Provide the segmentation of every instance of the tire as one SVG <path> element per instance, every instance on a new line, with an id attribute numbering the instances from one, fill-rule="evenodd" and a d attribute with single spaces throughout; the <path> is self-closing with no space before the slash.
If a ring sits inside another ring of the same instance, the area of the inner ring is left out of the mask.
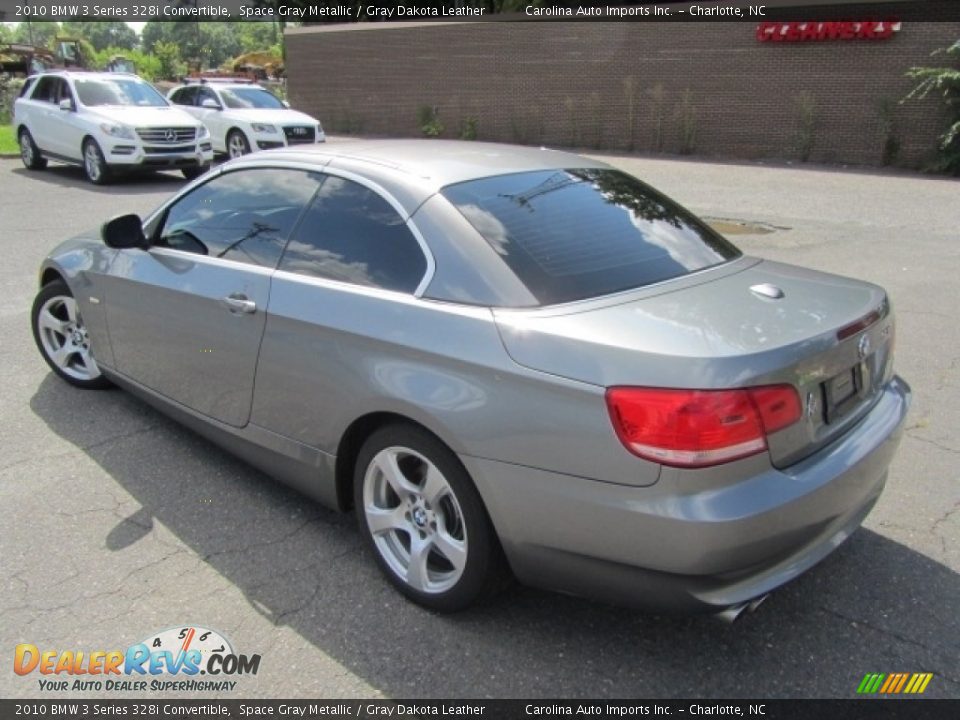
<path id="1" fill-rule="evenodd" d="M 22 128 L 19 134 L 20 156 L 25 167 L 30 170 L 39 170 L 44 169 L 47 165 L 47 159 L 42 156 L 40 151 L 33 140 L 32 136 L 26 128 Z"/>
<path id="2" fill-rule="evenodd" d="M 34 339 L 43 357 L 54 373 L 67 382 L 77 387 L 87 389 L 102 389 L 112 385 L 102 374 L 95 361 L 88 334 L 76 303 L 67 285 L 59 280 L 42 287 L 33 304 L 31 315 L 31 321 Z"/>
<path id="3" fill-rule="evenodd" d="M 499 587 L 504 568 L 499 544 L 481 499 L 466 471 L 454 453 L 428 432 L 412 425 L 398 424 L 379 429 L 368 438 L 359 452 L 354 478 L 354 500 L 360 531 L 382 572 L 401 593 L 421 605 L 434 610 L 452 612 L 463 609 Z"/>
<path id="4" fill-rule="evenodd" d="M 226 139 L 226 148 L 228 157 L 232 159 L 251 153 L 251 148 L 249 142 L 242 131 L 235 129 L 229 132 Z"/>
<path id="5" fill-rule="evenodd" d="M 202 165 L 204 166 L 187 167 L 180 169 L 185 179 L 189 181 L 195 179 L 209 170 L 210 166 L 208 165 Z"/>
<path id="6" fill-rule="evenodd" d="M 97 142 L 92 139 L 87 139 L 84 143 L 82 148 L 83 156 L 83 169 L 88 180 L 95 185 L 104 185 L 109 183 L 110 179 L 110 169 L 106 162 L 103 154 Z"/>

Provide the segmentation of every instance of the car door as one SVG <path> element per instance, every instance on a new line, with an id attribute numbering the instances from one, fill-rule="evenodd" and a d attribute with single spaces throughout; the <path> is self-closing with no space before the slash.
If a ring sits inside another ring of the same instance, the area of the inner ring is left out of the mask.
<path id="1" fill-rule="evenodd" d="M 199 86 L 195 101 L 195 114 L 207 127 L 210 132 L 214 152 L 226 152 L 226 134 L 229 129 L 225 120 L 222 101 L 212 89 L 206 86 Z M 203 107 L 203 101 L 213 101 L 218 107 Z"/>
<path id="2" fill-rule="evenodd" d="M 27 112 L 27 126 L 37 146 L 42 150 L 48 152 L 57 152 L 56 146 L 57 125 L 55 121 L 59 113 L 56 105 L 59 95 L 60 77 L 48 75 L 40 78 L 37 82 L 26 108 Z"/>
<path id="3" fill-rule="evenodd" d="M 50 119 L 56 126 L 56 131 L 51 140 L 53 151 L 65 157 L 77 160 L 82 160 L 82 143 L 87 131 L 81 118 L 76 97 L 68 81 L 60 79 L 57 95 L 58 100 L 54 107 L 56 116 Z M 64 100 L 70 100 L 70 109 L 61 109 L 58 103 Z"/>
<path id="4" fill-rule="evenodd" d="M 257 375 L 253 422 L 279 434 L 328 452 L 335 452 L 344 415 L 373 389 L 363 383 L 372 364 L 386 372 L 382 382 L 389 386 L 390 363 L 381 359 L 394 340 L 401 342 L 411 318 L 405 307 L 428 273 L 429 259 L 413 229 L 397 206 L 374 189 L 345 178 L 329 174 L 293 234 L 274 277 L 267 323 Z"/>
<path id="5" fill-rule="evenodd" d="M 319 176 L 303 170 L 264 167 L 240 169 L 218 175 L 175 200 L 147 230 L 152 242 L 149 250 L 122 250 L 108 272 L 107 322 L 117 370 L 140 384 L 202 414 L 237 428 L 248 423 L 256 365 L 273 273 L 288 236 L 318 186 Z"/>

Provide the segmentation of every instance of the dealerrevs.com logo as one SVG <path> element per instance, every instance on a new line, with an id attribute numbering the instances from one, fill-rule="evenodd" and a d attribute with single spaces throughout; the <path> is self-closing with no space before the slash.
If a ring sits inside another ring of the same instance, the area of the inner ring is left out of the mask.
<path id="1" fill-rule="evenodd" d="M 228 640 L 216 631 L 197 626 L 183 626 L 162 631 L 149 636 L 144 640 L 123 650 L 61 650 L 43 649 L 31 643 L 17 644 L 14 656 L 14 672 L 21 676 L 40 675 L 37 681 L 41 691 L 222 691 L 234 690 L 238 682 L 237 677 L 257 674 L 261 658 L 259 654 L 237 654 Z"/>

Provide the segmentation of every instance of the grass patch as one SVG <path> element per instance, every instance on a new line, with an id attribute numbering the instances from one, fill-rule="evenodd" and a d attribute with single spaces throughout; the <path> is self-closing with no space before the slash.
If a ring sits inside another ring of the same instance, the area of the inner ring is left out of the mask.
<path id="1" fill-rule="evenodd" d="M 9 125 L 2 125 L 0 128 L 0 154 L 19 154 L 19 147 L 15 137 L 13 127 Z"/>

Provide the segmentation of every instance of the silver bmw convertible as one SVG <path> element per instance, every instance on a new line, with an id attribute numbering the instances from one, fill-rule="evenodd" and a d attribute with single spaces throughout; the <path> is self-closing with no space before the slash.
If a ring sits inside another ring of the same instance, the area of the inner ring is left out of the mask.
<path id="1" fill-rule="evenodd" d="M 882 491 L 910 402 L 909 386 L 893 373 L 894 319 L 885 291 L 869 283 L 745 256 L 695 216 L 648 185 L 601 162 L 547 149 L 426 140 L 360 142 L 262 152 L 227 163 L 190 184 L 146 218 L 126 214 L 57 247 L 43 262 L 31 320 L 37 346 L 54 373 L 78 388 L 120 386 L 324 505 L 356 512 L 362 536 L 386 577 L 406 596 L 434 610 L 460 610 L 513 576 L 529 585 L 647 608 L 739 614 L 834 551 L 863 521 Z"/>

